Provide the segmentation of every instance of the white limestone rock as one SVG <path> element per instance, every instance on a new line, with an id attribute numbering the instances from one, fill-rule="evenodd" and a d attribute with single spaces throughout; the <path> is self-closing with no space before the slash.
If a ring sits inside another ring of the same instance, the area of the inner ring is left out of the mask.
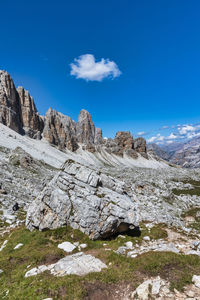
<path id="1" fill-rule="evenodd" d="M 34 268 L 25 273 L 25 277 L 35 276 L 49 269 L 50 273 L 56 276 L 62 276 L 74 274 L 75 275 L 82 276 L 92 272 L 99 272 L 103 269 L 108 267 L 102 262 L 102 261 L 96 258 L 91 255 L 87 255 L 82 252 L 80 252 L 75 254 L 67 256 L 64 258 L 60 259 L 57 263 L 46 266 L 45 265 Z"/>
<path id="2" fill-rule="evenodd" d="M 76 247 L 76 246 L 69 242 L 64 242 L 60 244 L 59 243 L 58 248 L 62 249 L 66 252 L 69 253 L 73 251 Z"/>
<path id="3" fill-rule="evenodd" d="M 141 300 L 148 300 L 149 298 L 149 294 L 150 286 L 152 286 L 152 279 L 151 281 L 150 279 L 145 281 L 141 284 L 140 284 L 132 295 L 132 297 L 133 297 L 137 295 L 138 299 Z"/>
<path id="4" fill-rule="evenodd" d="M 14 250 L 16 250 L 22 247 L 23 245 L 24 244 L 21 243 L 17 244 L 14 248 Z"/>
<path id="5" fill-rule="evenodd" d="M 8 241 L 9 240 L 5 240 L 0 248 L 0 252 L 5 248 Z"/>
<path id="6" fill-rule="evenodd" d="M 195 285 L 196 287 L 200 288 L 200 276 L 194 275 L 193 274 L 192 281 Z"/>
<path id="7" fill-rule="evenodd" d="M 39 195 L 36 200 L 31 203 L 27 212 L 26 225 L 28 229 L 32 230 L 36 228 L 40 230 L 57 228 L 65 225 L 69 225 L 75 229 L 79 229 L 88 235 L 91 239 L 106 238 L 115 234 L 132 230 L 138 225 L 136 211 L 136 206 L 132 199 L 124 192 L 124 182 L 118 180 L 75 162 L 69 160 L 63 165 L 62 169 L 44 189 Z"/>

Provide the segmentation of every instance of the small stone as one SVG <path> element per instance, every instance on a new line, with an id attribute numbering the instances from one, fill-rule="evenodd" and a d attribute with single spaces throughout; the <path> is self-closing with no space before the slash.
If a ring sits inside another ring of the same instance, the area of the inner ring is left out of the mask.
<path id="1" fill-rule="evenodd" d="M 193 247 L 195 247 L 199 246 L 200 242 L 198 239 L 196 242 L 195 240 L 192 244 Z"/>
<path id="2" fill-rule="evenodd" d="M 124 240 L 125 236 L 123 235 L 118 235 L 118 238 L 123 238 Z"/>
<path id="3" fill-rule="evenodd" d="M 14 250 L 18 249 L 24 245 L 21 243 L 17 244 L 14 248 Z"/>
<path id="4" fill-rule="evenodd" d="M 60 244 L 59 243 L 58 248 L 59 248 L 63 250 L 68 253 L 72 252 L 76 247 L 76 246 L 69 242 L 64 242 Z"/>
<path id="5" fill-rule="evenodd" d="M 126 252 L 127 248 L 122 246 L 118 248 L 115 252 L 118 254 L 124 255 Z"/>
<path id="6" fill-rule="evenodd" d="M 143 240 L 146 241 L 150 241 L 150 237 L 148 236 L 144 236 Z"/>
<path id="7" fill-rule="evenodd" d="M 189 297 L 193 298 L 195 295 L 194 291 L 190 290 L 186 292 L 186 295 Z"/>
<path id="8" fill-rule="evenodd" d="M 159 294 L 161 285 L 161 281 L 159 275 L 157 278 L 153 280 L 152 285 L 152 295 L 156 295 Z"/>
<path id="9" fill-rule="evenodd" d="M 5 240 L 0 248 L 0 251 L 2 251 L 5 247 L 8 241 L 9 240 Z"/>
<path id="10" fill-rule="evenodd" d="M 193 274 L 192 281 L 195 285 L 196 287 L 200 288 L 200 276 L 194 275 Z"/>
<path id="11" fill-rule="evenodd" d="M 132 296 L 134 297 L 136 294 L 138 297 L 138 299 L 143 300 L 148 300 L 149 298 L 149 288 L 151 284 L 152 286 L 152 280 L 147 280 L 145 281 L 141 284 L 139 285 L 135 291 Z"/>
<path id="12" fill-rule="evenodd" d="M 125 245 L 128 249 L 132 249 L 133 247 L 133 243 L 130 241 L 129 241 L 125 243 Z"/>
<path id="13" fill-rule="evenodd" d="M 72 243 L 77 247 L 79 246 L 79 242 L 74 242 L 76 243 Z"/>
<path id="14" fill-rule="evenodd" d="M 87 244 L 80 244 L 80 248 L 85 249 L 87 246 Z"/>
<path id="15" fill-rule="evenodd" d="M 0 269 L 0 274 L 4 272 L 2 271 L 4 270 Z"/>

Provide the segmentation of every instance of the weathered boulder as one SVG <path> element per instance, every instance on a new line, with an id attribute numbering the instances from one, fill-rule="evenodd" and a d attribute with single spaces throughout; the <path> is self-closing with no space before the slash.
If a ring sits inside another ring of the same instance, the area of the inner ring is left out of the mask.
<path id="1" fill-rule="evenodd" d="M 34 161 L 33 157 L 23 150 L 22 148 L 18 147 L 12 151 L 9 157 L 9 161 L 12 165 L 16 166 L 20 166 L 26 168 L 33 164 L 33 160 Z"/>
<path id="2" fill-rule="evenodd" d="M 19 96 L 20 108 L 20 114 L 22 126 L 26 134 L 31 137 L 34 137 L 34 135 L 37 135 L 38 137 L 37 139 L 39 139 L 39 132 L 42 132 L 44 125 L 43 119 L 40 116 L 37 110 L 33 99 L 30 95 L 29 92 L 22 87 L 18 87 L 17 90 Z"/>
<path id="3" fill-rule="evenodd" d="M 36 199 L 29 207 L 27 214 L 26 223 L 27 228 L 31 230 L 35 228 L 40 230 L 57 228 L 62 226 L 69 225 L 75 229 L 79 229 L 88 235 L 92 239 L 107 238 L 117 233 L 131 231 L 137 226 L 136 206 L 132 199 L 125 192 L 124 182 L 115 179 L 111 177 L 75 162 L 69 160 L 64 164 L 62 169 L 45 188 Z"/>
<path id="4" fill-rule="evenodd" d="M 49 109 L 46 114 L 45 119 L 45 124 L 43 134 L 43 136 L 48 142 L 57 146 L 61 149 L 65 149 L 66 148 L 70 150 L 70 151 L 74 151 L 78 149 L 78 146 L 76 136 L 76 123 L 69 117 L 50 108 Z"/>

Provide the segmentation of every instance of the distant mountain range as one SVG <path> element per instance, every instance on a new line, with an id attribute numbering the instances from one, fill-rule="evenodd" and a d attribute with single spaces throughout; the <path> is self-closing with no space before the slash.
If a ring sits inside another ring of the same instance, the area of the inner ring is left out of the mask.
<path id="1" fill-rule="evenodd" d="M 148 146 L 148 150 L 153 152 L 154 154 L 163 159 L 168 161 L 173 164 L 179 165 L 188 168 L 200 168 L 200 137 L 198 136 L 199 137 L 195 137 L 188 141 L 183 143 L 179 143 L 175 142 L 168 145 L 165 145 L 159 146 L 156 144 L 149 144 Z"/>

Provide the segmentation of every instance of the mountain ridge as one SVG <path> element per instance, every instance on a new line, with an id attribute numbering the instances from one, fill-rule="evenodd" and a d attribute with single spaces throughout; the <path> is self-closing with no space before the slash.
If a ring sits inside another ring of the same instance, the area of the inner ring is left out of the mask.
<path id="1" fill-rule="evenodd" d="M 39 140 L 43 138 L 53 145 L 58 147 L 58 149 L 63 150 L 77 151 L 77 149 L 81 147 L 83 149 L 93 153 L 103 149 L 109 153 L 112 153 L 122 157 L 125 154 L 133 158 L 137 158 L 139 154 L 148 159 L 145 139 L 141 138 L 133 139 L 132 135 L 127 131 L 118 131 L 114 139 L 103 139 L 101 128 L 96 128 L 88 111 L 84 109 L 81 110 L 78 118 L 78 122 L 73 121 L 70 117 L 63 114 L 53 109 L 49 108 L 44 117 L 40 116 L 35 105 L 34 100 L 31 96 L 28 91 L 21 87 L 16 88 L 10 75 L 5 71 L 0 71 L 0 122 L 18 133 L 22 135 L 26 135 L 31 138 Z"/>

